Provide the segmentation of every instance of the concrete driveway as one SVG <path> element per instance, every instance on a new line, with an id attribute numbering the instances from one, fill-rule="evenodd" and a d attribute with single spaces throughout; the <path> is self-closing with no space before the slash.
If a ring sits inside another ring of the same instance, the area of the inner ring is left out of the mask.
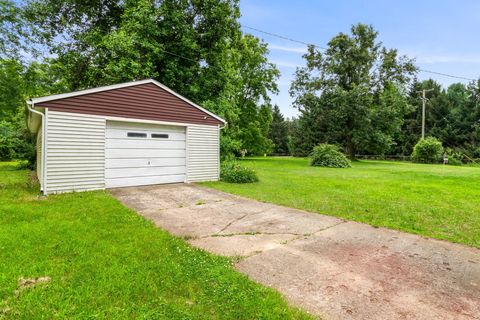
<path id="1" fill-rule="evenodd" d="M 353 222 L 322 215 L 251 200 L 194 185 L 169 185 L 114 189 L 110 192 L 126 205 L 152 221 L 158 226 L 177 236 L 185 237 L 191 244 L 217 254 L 241 257 L 236 265 L 237 269 L 256 281 L 279 290 L 290 302 L 326 319 L 480 319 L 480 250 L 464 246 Z"/>

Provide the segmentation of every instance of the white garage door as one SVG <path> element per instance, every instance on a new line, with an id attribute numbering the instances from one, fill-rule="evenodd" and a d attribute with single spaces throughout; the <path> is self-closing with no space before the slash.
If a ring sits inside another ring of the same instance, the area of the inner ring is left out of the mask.
<path id="1" fill-rule="evenodd" d="M 148 124 L 137 124 L 111 121 L 107 122 L 105 163 L 106 165 L 105 178 L 106 188 L 169 183 L 184 182 L 186 177 L 186 140 L 185 127 L 152 125 Z"/>

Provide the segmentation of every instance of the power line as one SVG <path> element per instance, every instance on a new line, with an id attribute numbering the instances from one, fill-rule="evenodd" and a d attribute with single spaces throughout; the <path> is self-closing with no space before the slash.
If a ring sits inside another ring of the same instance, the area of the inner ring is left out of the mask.
<path id="1" fill-rule="evenodd" d="M 327 48 L 318 45 L 313 43 L 309 43 L 284 36 L 277 34 L 265 31 L 255 28 L 249 26 L 243 25 L 243 27 L 249 29 L 262 33 L 275 37 L 293 42 L 309 46 L 310 45 L 323 50 L 327 50 Z M 424 69 L 418 69 L 418 71 L 428 73 L 459 79 L 471 81 L 477 81 L 477 79 L 469 78 L 461 76 L 452 75 L 438 72 Z M 198 63 L 198 61 L 166 50 L 160 49 L 160 51 L 176 57 L 184 59 L 189 61 Z M 301 67 L 300 65 L 297 67 Z"/>
<path id="2" fill-rule="evenodd" d="M 477 81 L 477 79 L 469 78 L 461 76 L 458 76 L 447 74 L 434 71 L 422 69 L 418 69 L 419 71 L 429 73 L 443 76 L 460 79 L 471 81 Z"/>
<path id="3" fill-rule="evenodd" d="M 309 43 L 278 34 L 266 31 L 256 28 L 245 25 L 242 25 L 244 28 L 252 30 L 274 37 L 301 44 L 309 46 L 313 46 L 320 49 L 324 50 L 328 49 L 324 47 L 317 44 L 311 43 Z M 420 69 L 419 67 L 418 71 L 447 77 L 471 81 L 477 81 L 477 79 L 454 75 L 443 73 L 425 69 Z"/>
<path id="4" fill-rule="evenodd" d="M 193 62 L 198 63 L 199 61 L 194 59 L 188 58 L 172 52 L 162 49 L 158 49 L 158 50 L 171 55 L 179 58 Z"/>
<path id="5" fill-rule="evenodd" d="M 321 49 L 326 50 L 326 48 L 313 44 L 309 44 L 305 42 L 293 39 L 272 33 L 267 32 L 262 30 L 246 26 L 243 27 L 273 36 L 281 38 L 290 41 L 307 45 L 311 45 Z M 462 79 L 475 81 L 478 79 L 472 79 L 464 77 L 445 74 L 433 71 L 419 69 L 419 71 L 427 72 L 444 76 Z M 186 60 L 193 62 L 198 63 L 199 61 L 168 51 L 167 50 L 159 49 L 161 51 L 167 54 Z M 463 152 L 466 157 L 473 162 L 477 163 L 476 161 L 464 152 Z M 439 114 L 438 111 L 432 108 L 437 114 L 447 121 L 446 117 Z M 420 126 L 416 125 L 415 128 L 417 128 Z M 450 145 L 451 148 L 455 148 L 454 147 Z M 449 144 L 444 142 L 444 144 Z"/>
<path id="6" fill-rule="evenodd" d="M 294 39 L 289 37 L 274 33 L 273 33 L 249 26 L 243 25 L 244 28 L 256 31 L 265 34 L 278 38 L 297 43 L 318 48 L 323 50 L 327 50 L 326 48 L 313 43 L 309 43 L 299 40 Z M 428 73 L 459 79 L 471 81 L 477 81 L 477 79 L 469 78 L 461 76 L 452 75 L 434 71 L 419 68 L 418 71 Z M 426 102 L 425 92 L 428 90 L 423 90 L 423 97 L 422 95 L 423 105 L 422 130 L 422 137 L 424 136 L 425 128 L 425 100 Z M 478 163 L 473 158 L 466 154 L 464 150 L 463 155 L 474 163 Z M 432 108 L 436 114 L 441 116 L 444 120 L 449 121 L 445 116 L 439 114 L 438 111 Z M 445 142 L 443 143 L 453 148 L 455 147 Z M 417 128 L 421 126 L 415 126 Z"/>
<path id="7" fill-rule="evenodd" d="M 305 45 L 310 46 L 310 45 L 323 50 L 327 50 L 327 48 L 318 45 L 313 43 L 309 43 L 291 38 L 277 34 L 265 31 L 255 28 L 249 26 L 243 25 L 243 27 L 249 29 L 262 33 L 275 37 L 293 42 Z M 464 80 L 471 81 L 477 81 L 477 79 L 470 78 L 466 77 L 453 75 L 434 71 L 419 68 L 418 71 L 448 77 Z M 189 61 L 198 63 L 198 61 L 169 51 L 160 49 L 160 51 L 173 56 L 184 59 Z M 301 67 L 300 65 L 297 67 Z"/>
<path id="8" fill-rule="evenodd" d="M 313 46 L 320 49 L 327 50 L 327 48 L 311 43 L 303 42 L 305 41 L 298 40 L 284 36 L 278 34 L 265 31 L 259 29 L 244 25 L 242 25 L 244 28 L 252 30 L 265 34 L 282 39 L 297 43 L 309 46 Z"/>
<path id="9" fill-rule="evenodd" d="M 462 152 L 465 157 L 472 162 L 476 164 L 478 164 L 478 162 L 476 161 L 472 155 L 468 154 L 466 150 L 463 150 Z M 428 110 L 433 111 L 434 111 L 435 114 L 444 120 L 448 122 L 450 121 L 442 114 L 437 110 L 435 108 L 431 108 Z M 451 147 L 449 148 L 454 149 L 458 146 L 455 146 L 449 143 L 443 139 L 442 142 L 447 147 Z M 423 122 L 422 125 L 422 130 L 424 130 L 425 126 Z M 425 117 L 424 116 L 423 121 L 425 121 Z M 418 128 L 418 126 L 415 127 Z"/>

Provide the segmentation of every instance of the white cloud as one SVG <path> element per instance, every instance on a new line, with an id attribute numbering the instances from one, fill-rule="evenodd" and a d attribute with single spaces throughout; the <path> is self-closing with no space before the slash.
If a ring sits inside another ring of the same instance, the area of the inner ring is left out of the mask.
<path id="1" fill-rule="evenodd" d="M 308 52 L 307 47 L 302 47 L 296 46 L 294 47 L 290 46 L 286 46 L 271 44 L 268 45 L 268 46 L 270 50 L 275 50 L 289 52 L 297 53 L 301 53 L 303 54 Z"/>

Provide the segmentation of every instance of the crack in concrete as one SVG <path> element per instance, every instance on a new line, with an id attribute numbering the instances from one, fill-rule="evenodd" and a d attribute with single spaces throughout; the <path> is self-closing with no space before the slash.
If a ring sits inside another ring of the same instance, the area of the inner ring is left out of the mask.
<path id="1" fill-rule="evenodd" d="M 310 236 L 317 234 L 324 231 L 335 227 L 341 224 L 343 224 L 349 222 L 348 220 L 343 220 L 339 222 L 324 228 L 322 228 L 314 232 L 309 235 Z"/>
<path id="2" fill-rule="evenodd" d="M 271 209 L 272 208 L 265 208 L 267 209 L 263 209 L 257 212 L 255 212 L 247 213 L 238 218 L 235 219 L 231 221 L 224 227 L 219 231 L 213 234 L 209 235 L 210 236 L 221 235 L 220 233 L 224 231 L 229 228 L 229 227 L 235 223 L 240 221 L 246 217 L 262 213 L 267 211 Z"/>
<path id="3" fill-rule="evenodd" d="M 224 231 L 228 228 L 234 223 L 239 221 L 243 219 L 247 216 L 249 215 L 247 214 L 244 215 L 238 218 L 233 220 L 230 222 L 224 227 L 219 231 L 215 234 L 218 234 Z"/>
<path id="4" fill-rule="evenodd" d="M 203 236 L 200 238 L 217 237 L 231 237 L 239 235 L 253 235 L 251 236 L 258 235 L 290 235 L 302 237 L 304 236 L 308 236 L 310 234 L 287 233 L 289 232 L 266 232 L 256 231 L 252 231 L 250 232 L 244 232 L 232 233 L 222 234 L 218 233 L 209 235 Z"/>
<path id="5" fill-rule="evenodd" d="M 290 243 L 294 242 L 298 240 L 304 239 L 308 239 L 320 232 L 321 232 L 339 225 L 343 223 L 349 222 L 347 220 L 343 220 L 328 227 L 322 228 L 314 232 L 305 234 L 285 233 L 271 233 L 274 234 L 289 234 L 298 236 L 294 238 L 289 240 L 286 240 L 280 244 L 284 246 Z"/>
<path id="6" fill-rule="evenodd" d="M 245 232 L 227 233 L 223 234 L 221 233 L 227 229 L 235 223 L 245 218 L 245 217 L 265 212 L 272 208 L 268 208 L 257 212 L 244 214 L 244 215 L 231 221 L 224 227 L 219 231 L 213 234 L 197 237 L 203 239 L 213 237 L 230 237 L 244 235 L 249 235 L 253 236 L 258 235 L 291 235 L 296 236 L 295 238 L 283 241 L 281 244 L 282 246 L 300 239 L 306 239 L 318 233 L 337 226 L 344 223 L 348 222 L 347 220 L 343 220 L 327 227 L 322 228 L 316 231 L 309 233 L 304 233 L 282 232 L 273 232 L 251 231 Z"/>
<path id="7" fill-rule="evenodd" d="M 280 245 L 285 246 L 288 244 L 301 239 L 306 239 L 312 235 L 310 234 L 311 235 L 305 234 L 303 235 L 299 235 L 294 238 L 293 238 L 289 240 L 285 240 L 285 241 L 280 243 Z"/>
<path id="8" fill-rule="evenodd" d="M 255 256 L 264 252 L 263 250 L 260 250 L 252 252 L 250 254 L 243 256 L 241 256 L 237 257 L 237 260 L 235 264 L 239 263 L 241 261 L 249 258 Z"/>

